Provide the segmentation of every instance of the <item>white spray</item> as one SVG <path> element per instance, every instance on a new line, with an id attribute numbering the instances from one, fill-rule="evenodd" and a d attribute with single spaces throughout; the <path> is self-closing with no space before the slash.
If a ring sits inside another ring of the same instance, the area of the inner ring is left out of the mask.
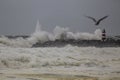
<path id="1" fill-rule="evenodd" d="M 20 47 L 30 47 L 37 42 L 41 42 L 42 43 L 48 41 L 53 41 L 57 39 L 72 39 L 79 40 L 77 39 L 86 40 L 100 40 L 101 38 L 101 31 L 100 29 L 96 29 L 94 33 L 93 34 L 91 33 L 85 33 L 87 32 L 82 33 L 78 32 L 74 33 L 69 31 L 69 28 L 66 27 L 66 28 L 58 26 L 55 27 L 53 31 L 53 34 L 50 33 L 46 31 L 44 31 L 41 29 L 41 25 L 39 24 L 39 20 L 38 20 L 36 25 L 35 32 L 30 35 L 32 36 L 28 37 L 30 38 L 24 39 L 21 37 L 20 37 L 16 39 L 10 39 L 4 36 L 5 37 L 0 37 L 0 46 L 5 46 Z"/>

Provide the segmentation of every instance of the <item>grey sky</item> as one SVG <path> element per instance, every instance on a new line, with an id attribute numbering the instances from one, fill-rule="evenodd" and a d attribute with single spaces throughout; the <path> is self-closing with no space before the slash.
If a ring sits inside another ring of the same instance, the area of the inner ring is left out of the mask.
<path id="1" fill-rule="evenodd" d="M 107 19 L 102 22 L 101 21 L 100 27 L 102 28 L 106 27 L 105 28 L 108 34 L 110 34 L 115 35 L 120 34 L 120 0 L 0 0 L 0 35 L 10 35 L 14 34 L 15 35 L 30 34 L 33 32 L 34 32 L 37 21 L 39 19 L 41 25 L 43 26 L 42 29 L 51 32 L 54 28 L 56 26 L 69 27 L 71 31 L 76 32 L 90 32 L 92 33 L 96 28 L 94 25 L 93 21 L 88 19 L 83 16 L 86 15 L 92 16 L 98 19 L 106 15 L 110 15 Z"/>

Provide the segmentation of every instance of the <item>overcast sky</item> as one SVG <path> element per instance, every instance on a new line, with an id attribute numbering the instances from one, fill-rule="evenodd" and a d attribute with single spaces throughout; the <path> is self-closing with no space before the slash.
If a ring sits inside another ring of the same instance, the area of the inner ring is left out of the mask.
<path id="1" fill-rule="evenodd" d="M 104 28 L 105 28 L 108 34 L 110 34 L 115 35 L 120 34 L 120 0 L 0 0 L 0 35 L 15 35 L 30 34 L 33 32 L 34 32 L 37 21 L 39 19 L 41 26 L 42 24 L 42 29 L 51 32 L 54 28 L 55 26 L 68 27 L 70 28 L 70 31 L 75 32 L 88 32 L 93 33 L 96 28 L 93 21 L 86 18 L 86 17 L 83 16 L 86 15 L 94 17 L 97 19 L 98 19 L 106 15 L 109 15 L 109 17 L 102 22 L 100 23 L 99 27 Z"/>

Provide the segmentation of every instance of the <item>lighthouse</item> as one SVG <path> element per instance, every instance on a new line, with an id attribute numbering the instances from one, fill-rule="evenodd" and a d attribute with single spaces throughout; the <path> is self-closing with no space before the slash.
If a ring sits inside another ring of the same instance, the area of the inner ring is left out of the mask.
<path id="1" fill-rule="evenodd" d="M 106 39 L 106 30 L 104 28 L 102 31 L 102 41 L 105 41 Z"/>

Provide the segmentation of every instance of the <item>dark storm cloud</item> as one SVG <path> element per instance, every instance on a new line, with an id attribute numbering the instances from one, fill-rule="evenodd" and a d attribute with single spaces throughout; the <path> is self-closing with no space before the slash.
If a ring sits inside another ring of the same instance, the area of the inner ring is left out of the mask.
<path id="1" fill-rule="evenodd" d="M 40 23 L 43 27 L 42 27 L 43 29 L 48 31 L 52 31 L 56 25 L 65 27 L 69 27 L 71 31 L 88 32 L 92 32 L 96 29 L 93 22 L 90 20 L 84 17 L 84 15 L 87 15 L 92 16 L 98 19 L 106 15 L 110 15 L 107 19 L 102 22 L 101 22 L 100 26 L 101 28 L 105 27 L 108 33 L 111 34 L 120 34 L 120 26 L 119 28 L 120 22 L 120 8 L 119 10 L 120 5 L 120 1 L 118 0 L 0 0 L 0 34 L 29 34 L 33 32 L 34 31 L 37 20 L 39 19 Z"/>

